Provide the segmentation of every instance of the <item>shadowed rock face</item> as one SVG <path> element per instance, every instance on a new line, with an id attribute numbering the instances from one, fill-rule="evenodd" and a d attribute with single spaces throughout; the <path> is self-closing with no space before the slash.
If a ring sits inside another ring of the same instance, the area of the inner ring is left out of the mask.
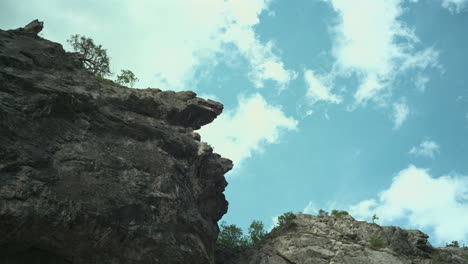
<path id="1" fill-rule="evenodd" d="M 261 244 L 248 248 L 237 248 L 231 249 L 218 246 L 216 253 L 216 263 L 221 264 L 339 264 L 343 263 L 350 264 L 423 264 L 450 263 L 457 264 L 468 263 L 468 248 L 434 248 L 427 242 L 428 236 L 417 230 L 405 230 L 391 226 L 380 226 L 376 224 L 354 220 L 350 215 L 339 217 L 328 216 L 322 217 L 303 214 L 299 214 L 295 220 L 291 223 L 273 230 Z M 381 240 L 382 245 L 378 247 L 371 241 Z"/>
<path id="2" fill-rule="evenodd" d="M 174 92 L 155 89 L 130 89 L 108 81 L 99 81 L 82 67 L 77 54 L 65 52 L 60 44 L 36 36 L 42 28 L 42 22 L 33 23 L 24 28 L 0 32 L 0 263 L 198 263 L 202 264 L 213 263 L 214 243 L 218 233 L 217 221 L 227 212 L 227 204 L 223 192 L 227 183 L 223 175 L 232 168 L 232 162 L 216 154 L 193 130 L 213 121 L 222 111 L 222 104 L 197 98 L 194 92 Z"/>

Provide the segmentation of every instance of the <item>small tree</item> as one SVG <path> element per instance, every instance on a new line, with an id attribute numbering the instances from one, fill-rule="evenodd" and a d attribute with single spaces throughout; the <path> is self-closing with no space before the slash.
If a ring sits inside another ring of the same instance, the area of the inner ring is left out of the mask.
<path id="1" fill-rule="evenodd" d="M 350 214 L 346 211 L 340 210 L 332 210 L 331 213 L 332 216 L 339 217 Z"/>
<path id="2" fill-rule="evenodd" d="M 117 76 L 117 78 L 116 82 L 122 85 L 126 85 L 131 87 L 135 86 L 134 85 L 138 80 L 138 79 L 131 70 L 121 70 L 121 74 Z"/>
<path id="3" fill-rule="evenodd" d="M 254 245 L 260 242 L 265 237 L 266 233 L 265 229 L 264 231 L 264 226 L 262 222 L 257 220 L 254 220 L 251 224 L 248 230 L 250 237 L 250 241 L 252 245 Z"/>
<path id="4" fill-rule="evenodd" d="M 294 213 L 290 211 L 291 212 L 286 212 L 282 215 L 278 217 L 278 226 L 282 226 L 288 224 L 294 219 L 296 219 L 296 215 Z"/>
<path id="5" fill-rule="evenodd" d="M 103 49 L 101 45 L 96 45 L 92 39 L 76 34 L 69 37 L 71 38 L 66 41 L 70 43 L 74 50 L 84 56 L 81 59 L 81 60 L 85 68 L 98 77 L 102 78 L 111 74 L 109 67 L 109 63 L 110 59 L 107 55 L 106 49 Z"/>
<path id="6" fill-rule="evenodd" d="M 374 224 L 376 220 L 379 220 L 379 218 L 375 213 L 372 217 L 372 221 Z"/>
<path id="7" fill-rule="evenodd" d="M 218 243 L 227 247 L 234 248 L 234 247 L 243 246 L 247 246 L 248 242 L 247 238 L 243 235 L 242 229 L 233 224 L 234 225 L 228 225 L 223 220 L 220 227 L 220 231 L 218 235 L 217 242 Z"/>
<path id="8" fill-rule="evenodd" d="M 318 211 L 318 216 L 321 217 L 327 216 L 330 214 L 328 212 L 321 209 Z"/>

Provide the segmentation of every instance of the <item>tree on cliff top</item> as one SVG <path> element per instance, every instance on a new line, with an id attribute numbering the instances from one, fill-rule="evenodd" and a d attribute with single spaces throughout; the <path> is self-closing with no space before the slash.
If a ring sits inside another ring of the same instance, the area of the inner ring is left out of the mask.
<path id="1" fill-rule="evenodd" d="M 122 85 L 127 85 L 131 87 L 135 86 L 134 85 L 138 80 L 138 79 L 131 70 L 121 70 L 121 74 L 117 76 L 116 82 Z"/>
<path id="2" fill-rule="evenodd" d="M 71 44 L 74 50 L 75 51 L 83 55 L 81 59 L 85 68 L 87 69 L 95 75 L 102 78 L 111 74 L 109 67 L 109 62 L 110 60 L 105 49 L 100 45 L 96 45 L 92 39 L 76 34 L 70 37 L 67 41 Z"/>
<path id="3" fill-rule="evenodd" d="M 296 215 L 293 212 L 289 211 L 291 212 L 286 212 L 282 215 L 278 217 L 278 226 L 281 226 L 289 224 L 295 219 L 296 219 Z"/>
<path id="4" fill-rule="evenodd" d="M 264 230 L 264 226 L 262 222 L 257 220 L 254 220 L 251 224 L 248 230 L 248 231 L 250 235 L 250 243 L 253 245 L 255 245 L 259 243 L 263 240 L 266 235 L 266 231 Z"/>

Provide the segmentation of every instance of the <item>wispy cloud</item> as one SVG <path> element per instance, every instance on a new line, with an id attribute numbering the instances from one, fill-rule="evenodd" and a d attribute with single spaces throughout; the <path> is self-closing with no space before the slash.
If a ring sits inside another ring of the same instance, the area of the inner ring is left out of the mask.
<path id="1" fill-rule="evenodd" d="M 415 45 L 420 42 L 413 30 L 398 18 L 405 12 L 401 6 L 403 0 L 392 0 L 388 1 L 376 0 L 358 0 L 354 1 L 344 0 L 327 0 L 338 14 L 340 19 L 333 31 L 334 35 L 333 54 L 336 59 L 335 71 L 348 74 L 353 71 L 358 77 L 360 82 L 354 96 L 357 105 L 372 99 L 380 99 L 392 86 L 396 76 L 411 69 L 418 69 L 422 70 L 428 67 L 437 65 L 438 52 L 431 48 L 427 48 L 420 51 L 416 50 Z"/>
<path id="2" fill-rule="evenodd" d="M 304 73 L 304 79 L 307 85 L 307 93 L 306 95 L 312 104 L 319 101 L 325 101 L 333 103 L 339 103 L 343 100 L 340 97 L 331 93 L 331 89 L 333 88 L 333 81 L 330 77 L 317 75 L 311 70 L 306 70 Z"/>
<path id="3" fill-rule="evenodd" d="M 394 103 L 393 106 L 393 121 L 394 127 L 392 127 L 396 130 L 398 130 L 407 119 L 410 113 L 410 111 L 408 106 L 403 100 L 402 102 Z"/>
<path id="4" fill-rule="evenodd" d="M 312 214 L 314 215 L 318 213 L 318 210 L 314 203 L 311 201 L 309 201 L 309 202 L 305 208 L 303 209 L 302 213 L 307 214 Z"/>
<path id="5" fill-rule="evenodd" d="M 268 104 L 262 96 L 258 93 L 247 97 L 240 97 L 238 107 L 234 110 L 227 111 L 221 115 L 212 123 L 201 128 L 200 132 L 202 139 L 208 142 L 213 146 L 215 151 L 228 158 L 234 161 L 235 168 L 240 166 L 243 160 L 247 159 L 255 152 L 262 152 L 264 144 L 273 144 L 279 142 L 279 135 L 282 130 L 296 130 L 298 121 L 290 117 L 287 117 L 280 107 Z"/>
<path id="6" fill-rule="evenodd" d="M 435 154 L 439 152 L 440 145 L 435 142 L 431 140 L 423 140 L 425 141 L 421 142 L 419 146 L 414 146 L 410 149 L 409 153 L 418 156 L 428 157 L 433 159 L 435 156 Z"/>
<path id="7" fill-rule="evenodd" d="M 419 74 L 418 74 L 415 79 L 414 82 L 417 89 L 421 92 L 425 92 L 427 85 L 430 79 L 429 78 L 427 75 Z"/>
<path id="8" fill-rule="evenodd" d="M 442 0 L 442 6 L 450 10 L 450 12 L 454 13 L 458 13 L 462 12 L 466 8 L 468 4 L 468 0 Z"/>
<path id="9" fill-rule="evenodd" d="M 462 242 L 468 242 L 468 199 L 468 176 L 465 176 L 453 174 L 436 178 L 430 175 L 428 170 L 419 168 L 411 165 L 409 167 L 399 172 L 393 179 L 391 186 L 387 189 L 381 192 L 376 199 L 365 200 L 355 205 L 350 207 L 350 213 L 355 217 L 368 220 L 375 213 L 380 217 L 380 221 L 387 224 L 399 219 L 407 220 L 412 226 L 423 229 L 434 229 L 435 239 L 438 243 L 448 242 L 455 240 Z"/>

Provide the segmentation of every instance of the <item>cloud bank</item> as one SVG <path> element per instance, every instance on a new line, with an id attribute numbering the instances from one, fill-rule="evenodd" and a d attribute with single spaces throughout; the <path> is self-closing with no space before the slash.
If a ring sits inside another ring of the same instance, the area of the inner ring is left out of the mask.
<path id="1" fill-rule="evenodd" d="M 332 53 L 336 60 L 334 71 L 345 75 L 351 72 L 357 74 L 359 81 L 358 87 L 354 94 L 354 98 L 357 104 L 363 103 L 371 99 L 380 100 L 392 86 L 397 76 L 413 69 L 423 70 L 428 67 L 437 65 L 438 52 L 431 48 L 417 50 L 414 46 L 420 42 L 413 30 L 398 18 L 405 12 L 402 6 L 403 0 L 378 1 L 374 0 L 327 0 L 338 14 L 339 21 L 333 28 L 334 39 Z"/>
<path id="2" fill-rule="evenodd" d="M 400 219 L 408 221 L 410 225 L 423 230 L 434 229 L 435 241 L 439 243 L 449 242 L 455 240 L 462 242 L 468 242 L 468 199 L 468 176 L 452 174 L 436 178 L 430 175 L 428 170 L 411 166 L 399 172 L 393 179 L 391 186 L 379 194 L 378 198 L 365 200 L 355 205 L 350 207 L 350 213 L 355 217 L 368 220 L 375 212 L 380 218 L 380 222 L 387 224 Z"/>
<path id="3" fill-rule="evenodd" d="M 143 42 L 146 48 L 146 53 L 152 57 L 152 74 L 159 73 L 152 79 L 173 89 L 183 89 L 188 81 L 196 80 L 195 71 L 198 66 L 203 65 L 215 66 L 218 62 L 216 60 L 216 54 L 227 54 L 231 56 L 242 55 L 250 64 L 247 75 L 256 87 L 263 87 L 263 83 L 267 80 L 274 80 L 280 89 L 285 88 L 290 81 L 296 77 L 295 71 L 286 70 L 281 58 L 273 52 L 274 46 L 273 42 L 262 43 L 254 31 L 254 26 L 259 23 L 259 15 L 264 11 L 268 11 L 270 0 L 240 1 L 230 1 L 212 0 L 190 1 L 181 0 L 169 1 L 154 1 L 146 0 L 133 2 L 128 6 L 131 16 L 136 23 L 147 31 L 147 39 Z M 156 12 L 159 10 L 164 10 L 164 12 Z M 154 15 L 155 11 L 158 15 Z"/>

